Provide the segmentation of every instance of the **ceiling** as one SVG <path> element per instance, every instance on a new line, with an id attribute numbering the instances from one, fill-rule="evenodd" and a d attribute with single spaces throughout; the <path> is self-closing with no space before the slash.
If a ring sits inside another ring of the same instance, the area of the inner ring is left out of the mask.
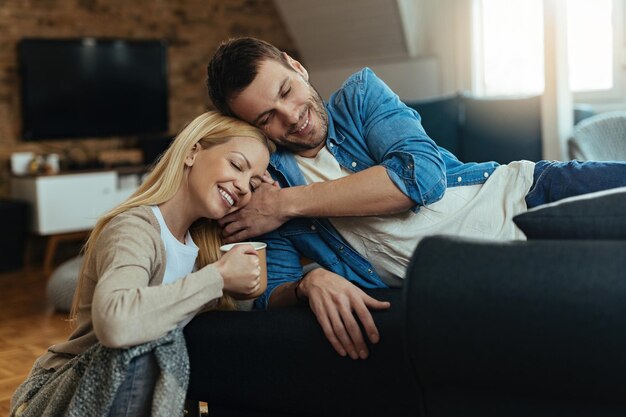
<path id="1" fill-rule="evenodd" d="M 276 5 L 299 51 L 301 60 L 309 68 L 325 68 L 364 63 L 397 61 L 414 57 L 419 55 L 420 43 L 421 39 L 417 29 L 423 0 L 275 0 Z"/>

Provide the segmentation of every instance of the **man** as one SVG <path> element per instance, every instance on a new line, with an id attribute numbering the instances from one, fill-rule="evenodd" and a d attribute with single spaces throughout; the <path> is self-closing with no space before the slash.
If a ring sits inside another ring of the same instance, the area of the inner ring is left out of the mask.
<path id="1" fill-rule="evenodd" d="M 308 81 L 308 73 L 300 63 L 266 42 L 250 37 L 223 42 L 208 65 L 208 91 L 214 105 L 224 113 L 235 116 L 263 129 L 280 148 L 272 157 L 270 171 L 280 187 L 265 184 L 258 189 L 251 204 L 221 221 L 227 241 L 237 241 L 265 233 L 261 239 L 268 243 L 268 291 L 256 302 L 263 307 L 287 306 L 307 299 L 328 340 L 339 354 L 357 358 L 367 358 L 368 352 L 357 317 L 372 344 L 380 339 L 369 309 L 387 309 L 390 305 L 370 297 L 360 289 L 400 286 L 409 259 L 418 241 L 424 236 L 443 233 L 498 239 L 525 238 L 512 222 L 512 217 L 530 207 L 571 196 L 626 185 L 626 163 L 572 163 L 519 161 L 501 167 L 496 162 L 462 163 L 448 151 L 436 145 L 422 128 L 419 114 L 406 106 L 371 70 L 365 69 L 351 76 L 326 104 Z M 302 256 L 315 261 L 321 267 L 304 274 L 300 262 Z"/>

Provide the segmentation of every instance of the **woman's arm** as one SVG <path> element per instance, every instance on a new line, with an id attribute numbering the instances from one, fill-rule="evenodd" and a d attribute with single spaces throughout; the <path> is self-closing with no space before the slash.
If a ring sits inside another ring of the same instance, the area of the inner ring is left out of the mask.
<path id="1" fill-rule="evenodd" d="M 90 261 L 94 263 L 91 270 L 98 277 L 92 300 L 82 302 L 91 302 L 91 311 L 94 330 L 100 342 L 105 346 L 117 348 L 127 347 L 157 339 L 177 327 L 179 323 L 199 310 L 210 301 L 222 296 L 223 280 L 215 267 L 207 266 L 171 284 L 155 284 L 157 273 L 163 273 L 165 259 L 159 259 L 160 236 L 155 228 L 148 223 L 139 219 L 127 218 L 123 221 L 113 221 L 103 230 L 94 247 L 94 251 Z"/>

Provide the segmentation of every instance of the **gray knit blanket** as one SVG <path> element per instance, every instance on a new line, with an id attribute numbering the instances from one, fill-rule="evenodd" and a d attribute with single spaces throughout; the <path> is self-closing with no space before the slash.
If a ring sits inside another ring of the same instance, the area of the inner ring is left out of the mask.
<path id="1" fill-rule="evenodd" d="M 11 417 L 58 417 L 62 416 L 79 417 L 103 417 L 107 416 L 119 387 L 125 379 L 131 360 L 146 353 L 153 351 L 160 369 L 153 396 L 152 415 L 166 417 L 183 415 L 185 398 L 189 379 L 189 360 L 182 329 L 176 329 L 160 339 L 126 349 L 113 349 L 97 344 L 82 354 L 75 357 L 57 370 L 47 370 L 35 367 L 28 378 L 16 391 L 11 402 Z"/>

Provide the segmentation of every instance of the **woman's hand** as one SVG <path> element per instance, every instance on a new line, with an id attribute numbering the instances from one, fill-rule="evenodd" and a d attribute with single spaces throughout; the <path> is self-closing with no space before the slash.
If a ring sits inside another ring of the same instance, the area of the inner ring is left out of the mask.
<path id="1" fill-rule="evenodd" d="M 224 282 L 224 290 L 237 298 L 247 298 L 259 290 L 260 286 L 260 267 L 258 254 L 252 245 L 235 245 L 232 249 L 222 255 L 222 256 L 214 265 L 223 278 Z"/>

